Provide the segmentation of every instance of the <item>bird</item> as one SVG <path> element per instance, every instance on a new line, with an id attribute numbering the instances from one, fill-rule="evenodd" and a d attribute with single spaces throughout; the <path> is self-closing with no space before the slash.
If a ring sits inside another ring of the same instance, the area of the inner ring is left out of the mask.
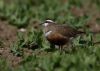
<path id="1" fill-rule="evenodd" d="M 58 45 L 60 50 L 62 51 L 64 45 L 69 42 L 70 39 L 74 37 L 78 34 L 85 33 L 82 31 L 78 31 L 77 29 L 67 25 L 63 24 L 59 24 L 53 21 L 54 20 L 47 20 L 49 19 L 45 20 L 43 24 L 41 25 L 43 25 L 43 29 L 44 35 L 46 38 L 50 43 L 50 44 L 57 45 Z"/>

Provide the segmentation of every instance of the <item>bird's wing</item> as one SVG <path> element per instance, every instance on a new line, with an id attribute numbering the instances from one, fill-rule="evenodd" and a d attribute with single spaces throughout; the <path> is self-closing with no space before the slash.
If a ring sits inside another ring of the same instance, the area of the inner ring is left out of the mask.
<path id="1" fill-rule="evenodd" d="M 69 26 L 63 25 L 56 25 L 57 29 L 56 27 L 56 31 L 65 36 L 70 37 L 74 37 L 76 35 L 77 31 L 76 29 Z"/>

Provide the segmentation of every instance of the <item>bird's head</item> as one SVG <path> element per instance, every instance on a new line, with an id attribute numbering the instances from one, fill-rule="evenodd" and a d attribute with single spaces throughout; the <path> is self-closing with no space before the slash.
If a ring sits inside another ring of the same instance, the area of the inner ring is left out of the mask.
<path id="1" fill-rule="evenodd" d="M 55 22 L 51 20 L 46 20 L 43 24 L 44 27 L 55 24 Z"/>

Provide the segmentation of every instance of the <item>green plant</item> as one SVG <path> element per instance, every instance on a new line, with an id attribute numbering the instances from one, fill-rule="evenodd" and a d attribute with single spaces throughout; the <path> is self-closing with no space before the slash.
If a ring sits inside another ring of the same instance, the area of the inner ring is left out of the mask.
<path id="1" fill-rule="evenodd" d="M 11 45 L 11 51 L 14 55 L 18 56 L 22 56 L 23 54 L 23 49 L 22 49 L 25 44 L 23 35 L 25 34 L 22 33 L 18 33 L 18 40 L 16 42 Z"/>
<path id="2" fill-rule="evenodd" d="M 28 32 L 24 33 L 22 32 L 18 33 L 18 37 L 15 43 L 12 43 L 11 47 L 11 51 L 14 55 L 18 56 L 22 56 L 22 61 L 23 62 L 19 63 L 19 66 L 14 68 L 7 66 L 9 65 L 5 60 L 5 59 L 0 58 L 0 71 L 96 71 L 100 70 L 100 45 L 93 45 L 92 34 L 88 32 L 86 32 L 86 35 L 80 36 L 76 38 L 75 39 L 73 42 L 75 50 L 71 51 L 70 53 L 66 52 L 63 52 L 60 54 L 59 50 L 51 51 L 46 51 L 44 50 L 49 48 L 49 44 L 48 43 L 45 39 L 43 35 L 42 36 L 43 32 L 40 30 L 36 30 L 32 28 Z M 14 0 L 10 3 L 6 3 L 5 0 L 0 0 L 0 20 L 4 20 L 9 22 L 10 24 L 14 25 L 19 28 L 23 27 L 27 27 L 30 22 L 31 21 L 36 19 L 37 20 L 42 21 L 46 19 L 52 19 L 57 22 L 59 22 L 59 24 L 65 22 L 65 24 L 71 25 L 73 27 L 82 27 L 88 20 L 92 18 L 91 13 L 95 14 L 95 11 L 98 11 L 100 3 L 99 5 L 99 3 L 100 1 L 94 0 L 96 1 L 90 0 L 89 0 L 90 6 L 92 7 L 90 4 L 94 4 L 93 5 L 93 9 L 95 4 L 96 5 L 96 9 L 92 11 L 90 7 L 86 7 L 88 1 L 86 0 L 52 0 Z M 83 9 L 81 10 L 85 9 L 85 15 L 78 17 L 74 16 L 70 10 L 70 8 L 73 6 Z M 33 52 L 31 56 L 24 55 L 24 48 L 32 49 Z M 100 35 L 97 36 L 96 40 L 100 38 Z M 0 46 L 2 46 L 2 42 L 0 39 Z M 98 24 L 99 23 L 99 19 L 97 19 Z M 66 49 L 68 47 L 67 45 Z M 37 51 L 35 50 L 36 48 L 37 50 Z M 93 18 L 95 18 L 94 16 Z M 87 30 L 86 28 L 85 30 Z M 65 2 L 62 2 L 63 1 Z M 88 11 L 90 12 L 87 12 Z"/>
<path id="3" fill-rule="evenodd" d="M 5 61 L 7 60 L 1 57 L 0 58 L 0 70 L 3 71 L 11 71 L 11 69 L 7 61 Z"/>
<path id="4" fill-rule="evenodd" d="M 33 49 L 36 48 L 42 48 L 43 46 L 43 40 L 42 36 L 43 32 L 40 30 L 36 30 L 32 28 L 32 30 L 31 28 L 27 34 L 28 35 L 24 38 L 26 46 L 26 47 L 33 48 Z"/>
<path id="5" fill-rule="evenodd" d="M 25 48 L 34 49 L 32 50 L 39 48 L 43 48 L 43 43 L 42 32 L 40 29 L 38 32 L 34 29 L 31 29 L 26 35 L 27 36 L 23 36 L 26 34 L 25 33 L 19 32 L 18 35 L 18 39 L 15 44 L 14 43 L 11 47 L 12 54 L 13 53 L 16 55 L 23 55 L 23 48 Z"/>

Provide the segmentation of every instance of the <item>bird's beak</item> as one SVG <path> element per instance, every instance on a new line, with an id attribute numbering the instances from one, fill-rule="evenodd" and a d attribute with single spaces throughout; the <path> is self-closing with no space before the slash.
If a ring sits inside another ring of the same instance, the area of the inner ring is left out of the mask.
<path id="1" fill-rule="evenodd" d="M 43 21 L 42 23 L 39 24 L 42 25 L 43 25 Z"/>
<path id="2" fill-rule="evenodd" d="M 42 27 L 46 26 L 45 25 L 44 22 L 40 23 L 41 28 Z"/>

